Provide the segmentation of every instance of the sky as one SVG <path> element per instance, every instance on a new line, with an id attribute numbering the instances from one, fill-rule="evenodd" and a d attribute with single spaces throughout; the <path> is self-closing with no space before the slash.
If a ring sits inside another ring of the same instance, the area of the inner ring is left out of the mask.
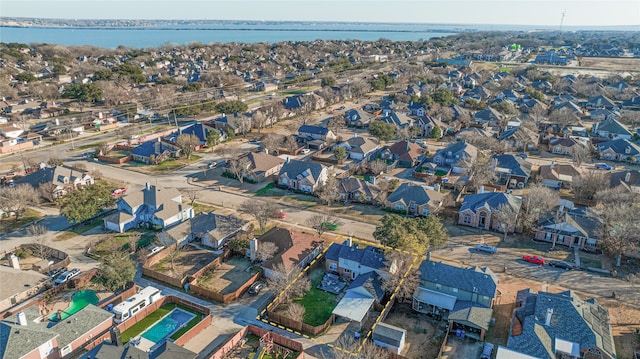
<path id="1" fill-rule="evenodd" d="M 413 23 L 464 24 L 521 25 L 559 26 L 564 12 L 563 25 L 568 27 L 581 26 L 637 26 L 640 30 L 640 0 L 498 0 L 294 0 L 127 0 L 0 0 L 0 16 L 13 17 L 65 18 L 74 19 L 193 19 L 226 20 L 325 21 Z"/>

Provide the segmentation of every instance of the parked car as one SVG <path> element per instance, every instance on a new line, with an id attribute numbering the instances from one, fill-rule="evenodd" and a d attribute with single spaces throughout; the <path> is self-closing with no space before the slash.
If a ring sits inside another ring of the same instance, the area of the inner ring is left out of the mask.
<path id="1" fill-rule="evenodd" d="M 276 209 L 274 212 L 275 219 L 276 218 L 285 218 L 286 214 L 285 213 L 282 209 Z"/>
<path id="2" fill-rule="evenodd" d="M 599 164 L 595 164 L 595 167 L 599 169 L 608 170 L 612 170 L 613 168 L 613 167 L 605 163 L 597 163 Z"/>
<path id="3" fill-rule="evenodd" d="M 525 153 L 519 153 L 515 156 L 521 157 L 520 158 L 524 159 L 528 158 L 528 155 Z"/>
<path id="4" fill-rule="evenodd" d="M 548 265 L 554 267 L 567 270 L 571 270 L 575 268 L 576 267 L 572 264 L 567 262 L 554 260 L 548 262 Z"/>
<path id="5" fill-rule="evenodd" d="M 488 245 L 476 245 L 474 248 L 476 251 L 489 253 L 492 254 L 498 253 L 498 248 Z"/>
<path id="6" fill-rule="evenodd" d="M 54 284 L 59 285 L 67 282 L 71 279 L 80 274 L 80 270 L 78 269 L 72 269 L 71 271 L 67 271 L 61 274 L 55 279 Z"/>
<path id="7" fill-rule="evenodd" d="M 320 224 L 322 227 L 328 230 L 334 231 L 338 229 L 338 225 L 330 222 L 324 222 Z"/>
<path id="8" fill-rule="evenodd" d="M 54 278 L 60 274 L 67 271 L 67 268 L 65 267 L 60 267 L 62 268 L 55 269 L 51 271 L 48 272 L 48 275 L 52 278 Z"/>
<path id="9" fill-rule="evenodd" d="M 257 282 L 250 286 L 248 293 L 252 295 L 256 295 L 260 293 L 261 290 L 265 287 L 265 283 L 263 282 Z"/>
<path id="10" fill-rule="evenodd" d="M 525 255 L 527 256 L 523 256 L 522 259 L 523 261 L 535 264 L 544 265 L 545 261 L 544 258 L 537 256 L 533 256 Z"/>
<path id="11" fill-rule="evenodd" d="M 151 257 L 152 256 L 160 251 L 166 247 L 162 246 L 154 246 L 148 250 L 151 250 L 147 256 L 147 257 Z"/>
<path id="12" fill-rule="evenodd" d="M 208 169 L 211 169 L 216 167 L 217 165 L 218 164 L 214 161 L 215 162 L 210 162 L 207 166 Z"/>
<path id="13" fill-rule="evenodd" d="M 310 153 L 310 149 L 304 149 L 301 151 L 302 154 L 306 154 Z"/>
<path id="14" fill-rule="evenodd" d="M 480 359 L 490 359 L 492 355 L 494 347 L 494 344 L 486 342 L 484 345 L 482 353 L 480 357 Z"/>
<path id="15" fill-rule="evenodd" d="M 123 195 L 126 191 L 128 189 L 124 188 L 116 188 L 118 189 L 114 189 L 111 194 L 113 196 Z"/>

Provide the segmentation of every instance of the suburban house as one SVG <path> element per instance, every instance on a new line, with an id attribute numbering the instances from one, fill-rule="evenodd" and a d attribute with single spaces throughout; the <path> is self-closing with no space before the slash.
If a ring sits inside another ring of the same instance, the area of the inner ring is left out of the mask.
<path id="1" fill-rule="evenodd" d="M 376 117 L 376 115 L 380 113 L 379 111 L 374 114 L 365 111 L 361 109 L 350 109 L 345 112 L 343 116 L 344 121 L 348 127 L 365 127 L 369 125 Z"/>
<path id="2" fill-rule="evenodd" d="M 320 164 L 311 162 L 287 159 L 287 160 L 282 167 L 278 175 L 278 185 L 290 189 L 310 193 L 315 192 L 326 180 L 328 176 L 328 168 Z"/>
<path id="3" fill-rule="evenodd" d="M 43 319 L 37 306 L 31 306 L 18 313 L 15 317 L 0 321 L 1 344 L 0 349 L 3 358 L 39 358 L 44 359 L 71 358 L 81 353 L 85 347 L 108 332 L 113 323 L 113 313 L 108 312 L 90 304 L 62 321 L 52 322 Z"/>
<path id="4" fill-rule="evenodd" d="M 298 135 L 303 138 L 304 138 L 308 141 L 315 140 L 321 140 L 326 142 L 330 142 L 335 141 L 336 135 L 329 129 L 325 127 L 310 125 L 302 125 L 298 130 Z"/>
<path id="5" fill-rule="evenodd" d="M 499 123 L 505 116 L 493 108 L 489 107 L 479 111 L 474 114 L 474 119 L 476 123 L 481 124 L 489 124 L 489 126 L 493 126 Z"/>
<path id="6" fill-rule="evenodd" d="M 252 123 L 251 117 L 250 117 L 245 114 L 237 113 L 231 114 L 222 114 L 222 116 L 214 119 L 212 126 L 226 133 L 232 133 L 235 135 L 243 134 L 250 131 Z"/>
<path id="7" fill-rule="evenodd" d="M 417 312 L 431 314 L 444 317 L 454 322 L 454 326 L 464 327 L 465 334 L 482 341 L 492 315 L 492 309 L 496 295 L 497 285 L 499 281 L 495 274 L 488 268 L 471 267 L 465 268 L 453 266 L 439 262 L 432 262 L 429 258 L 419 266 L 420 282 L 413 296 L 412 308 Z"/>
<path id="8" fill-rule="evenodd" d="M 159 138 L 156 140 L 152 140 L 144 142 L 135 147 L 131 152 L 133 160 L 147 164 L 152 163 L 159 163 L 168 158 L 180 157 L 181 149 L 176 145 L 165 142 Z"/>
<path id="9" fill-rule="evenodd" d="M 104 228 L 122 233 L 138 225 L 146 224 L 162 228 L 166 228 L 194 217 L 194 211 L 192 207 L 182 203 L 182 197 L 179 191 L 174 188 L 165 188 L 147 183 L 143 189 L 138 191 L 131 191 L 117 202 L 117 212 L 104 218 Z"/>
<path id="10" fill-rule="evenodd" d="M 195 123 L 182 128 L 166 137 L 165 140 L 170 143 L 175 144 L 178 136 L 181 134 L 189 135 L 193 135 L 197 137 L 199 141 L 199 145 L 194 148 L 198 150 L 206 146 L 208 135 L 213 131 L 218 131 L 220 130 L 203 123 Z M 224 136 L 220 132 L 220 138 Z"/>
<path id="11" fill-rule="evenodd" d="M 585 106 L 589 109 L 617 109 L 618 107 L 615 103 L 615 102 L 603 95 L 600 95 L 589 98 Z"/>
<path id="12" fill-rule="evenodd" d="M 425 137 L 431 137 L 431 133 L 434 127 L 439 127 L 441 130 L 441 134 L 444 135 L 447 131 L 447 126 L 439 120 L 434 118 L 430 116 L 421 115 L 416 118 L 413 123 L 413 128 L 417 128 L 420 129 L 420 136 Z"/>
<path id="13" fill-rule="evenodd" d="M 377 120 L 396 126 L 398 128 L 404 128 L 412 125 L 413 120 L 405 114 L 397 112 L 392 111 L 385 113 L 380 117 Z"/>
<path id="14" fill-rule="evenodd" d="M 397 189 L 388 196 L 385 202 L 385 206 L 393 210 L 402 211 L 408 215 L 421 216 L 427 216 L 442 207 L 444 200 L 444 195 L 437 191 L 427 188 L 423 186 L 415 185 L 405 182 L 400 185 Z"/>
<path id="15" fill-rule="evenodd" d="M 611 189 L 620 186 L 624 187 L 628 192 L 640 193 L 640 171 L 636 170 L 626 170 L 622 171 L 614 172 L 609 175 Z"/>
<path id="16" fill-rule="evenodd" d="M 591 131 L 592 135 L 604 138 L 617 139 L 622 139 L 631 140 L 632 136 L 631 132 L 623 125 L 618 121 L 614 119 L 609 118 L 603 120 L 599 122 L 594 125 Z"/>
<path id="17" fill-rule="evenodd" d="M 495 160 L 495 172 L 501 184 L 503 183 L 507 185 L 507 188 L 523 188 L 528 181 L 531 174 L 531 163 L 518 156 L 510 154 L 504 154 L 502 155 L 494 155 L 492 160 Z"/>
<path id="18" fill-rule="evenodd" d="M 406 140 L 402 140 L 382 150 L 380 157 L 385 160 L 392 161 L 398 161 L 398 166 L 410 168 L 416 166 L 421 160 L 424 154 L 424 149 L 418 144 Z"/>
<path id="19" fill-rule="evenodd" d="M 302 268 L 309 264 L 321 252 L 323 245 L 323 240 L 316 235 L 277 227 L 274 227 L 259 237 L 251 240 L 250 243 L 249 255 L 252 260 L 256 260 L 259 246 L 267 242 L 275 244 L 277 251 L 272 257 L 261 264 L 266 278 L 273 278 L 278 274 L 275 271 L 282 267 L 289 274 L 296 266 Z"/>
<path id="20" fill-rule="evenodd" d="M 599 231 L 602 226 L 602 221 L 592 211 L 585 207 L 581 207 L 567 211 L 559 209 L 548 214 L 539 220 L 536 232 L 536 239 L 541 241 L 554 242 L 559 245 L 564 245 L 569 247 L 588 248 L 592 249 L 597 248 L 600 237 Z"/>
<path id="21" fill-rule="evenodd" d="M 252 152 L 247 155 L 248 164 L 247 171 L 242 175 L 251 181 L 258 183 L 270 179 L 268 180 L 274 179 L 280 171 L 285 161 L 284 159 L 264 152 Z"/>
<path id="22" fill-rule="evenodd" d="M 562 164 L 553 162 L 549 165 L 543 165 L 539 167 L 539 171 L 542 185 L 556 189 L 565 188 L 570 188 L 574 180 L 580 177 L 582 173 L 580 168 L 575 167 L 573 164 Z"/>
<path id="23" fill-rule="evenodd" d="M 463 141 L 459 141 L 435 152 L 430 161 L 440 166 L 453 168 L 452 169 L 454 173 L 461 173 L 466 170 L 461 166 L 463 161 L 474 161 L 477 157 L 478 151 L 476 147 Z"/>
<path id="24" fill-rule="evenodd" d="M 371 139 L 354 134 L 354 136 L 338 144 L 338 146 L 344 147 L 347 151 L 349 158 L 357 160 L 361 160 L 369 157 L 378 147 L 378 143 Z"/>
<path id="25" fill-rule="evenodd" d="M 350 238 L 346 243 L 342 244 L 333 243 L 326 252 L 325 257 L 325 271 L 328 272 L 336 273 L 351 280 L 356 279 L 359 275 L 371 272 L 375 272 L 385 279 L 386 275 L 384 271 L 385 265 L 385 259 L 384 254 L 374 247 L 358 248 L 357 245 L 352 245 Z"/>
<path id="26" fill-rule="evenodd" d="M 180 245 L 192 241 L 199 241 L 204 245 L 218 250 L 246 226 L 248 222 L 236 217 L 216 214 L 212 213 L 199 213 L 187 221 L 182 222 L 165 230 L 159 234 L 159 237 L 165 245 L 169 245 L 174 242 Z"/>
<path id="27" fill-rule="evenodd" d="M 540 136 L 538 132 L 532 130 L 524 126 L 520 126 L 518 123 L 518 126 L 515 126 L 507 130 L 502 132 L 498 137 L 499 141 L 504 141 L 508 143 L 513 147 L 517 149 L 527 150 L 531 150 L 537 147 L 540 140 Z"/>
<path id="28" fill-rule="evenodd" d="M 617 357 L 611 329 L 608 310 L 595 299 L 582 300 L 572 291 L 557 293 L 542 292 L 534 293 L 529 289 L 518 291 L 516 298 L 516 309 L 513 318 L 506 348 L 512 352 L 543 359 L 572 358 L 613 359 Z M 501 355 L 502 348 L 498 348 L 497 358 L 521 358 L 515 354 Z"/>
<path id="29" fill-rule="evenodd" d="M 518 214 L 522 203 L 522 198 L 502 192 L 485 192 L 465 196 L 458 213 L 458 224 L 484 229 L 492 229 L 500 231 L 503 230 L 497 222 L 493 221 L 493 212 L 497 210 L 502 205 L 509 206 Z M 513 232 L 515 224 L 512 224 L 506 231 Z"/>
<path id="30" fill-rule="evenodd" d="M 362 326 L 367 318 L 371 307 L 376 306 L 380 311 L 382 308 L 382 302 L 386 292 L 382 288 L 382 282 L 379 275 L 374 271 L 359 275 L 354 279 L 346 290 L 344 295 L 331 313 L 335 315 L 357 324 L 358 328 Z"/>
<path id="31" fill-rule="evenodd" d="M 94 183 L 94 178 L 86 171 L 82 171 L 63 166 L 56 166 L 54 167 L 46 167 L 15 180 L 14 182 L 16 185 L 23 184 L 28 184 L 36 189 L 47 184 L 51 184 L 50 188 L 46 189 L 51 194 L 53 198 L 60 198 L 72 191 Z"/>
<path id="32" fill-rule="evenodd" d="M 559 137 L 550 139 L 549 140 L 548 146 L 550 151 L 555 154 L 566 155 L 571 155 L 575 148 L 580 146 L 585 146 L 577 140 L 573 138 L 567 137 Z"/>
<path id="33" fill-rule="evenodd" d="M 628 140 L 622 139 L 617 139 L 597 144 L 597 150 L 601 159 L 616 161 L 626 161 L 638 163 L 640 162 L 640 146 Z"/>
<path id="34" fill-rule="evenodd" d="M 375 184 L 359 178 L 351 177 L 348 177 L 341 179 L 338 185 L 338 193 L 341 201 L 353 201 L 363 203 L 371 203 L 376 200 L 376 199 L 380 193 L 380 189 Z"/>
<path id="35" fill-rule="evenodd" d="M 378 346 L 386 349 L 396 354 L 400 354 L 404 348 L 407 334 L 406 330 L 380 321 L 375 327 L 372 334 L 373 343 Z"/>

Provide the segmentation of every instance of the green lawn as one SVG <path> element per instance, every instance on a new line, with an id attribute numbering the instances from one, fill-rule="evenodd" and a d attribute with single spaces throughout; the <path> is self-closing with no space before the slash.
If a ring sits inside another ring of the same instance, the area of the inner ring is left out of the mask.
<path id="1" fill-rule="evenodd" d="M 203 319 L 204 315 L 185 307 L 172 303 L 165 304 L 138 322 L 122 333 L 122 339 L 123 343 L 129 342 L 131 338 L 133 338 L 139 335 L 159 320 L 165 316 L 175 308 L 177 307 L 183 310 L 196 314 L 196 316 L 183 327 L 173 334 L 170 339 L 174 340 L 180 337 Z"/>
<path id="2" fill-rule="evenodd" d="M 268 196 L 272 195 L 271 193 L 276 186 L 276 183 L 274 182 L 270 182 L 264 187 L 256 191 L 255 195 L 258 196 Z"/>
<path id="3" fill-rule="evenodd" d="M 330 317 L 337 304 L 337 295 L 323 291 L 317 288 L 316 289 L 317 282 L 313 281 L 312 284 L 312 289 L 301 299 L 295 301 L 305 307 L 304 323 L 314 326 L 318 326 L 324 324 Z"/>

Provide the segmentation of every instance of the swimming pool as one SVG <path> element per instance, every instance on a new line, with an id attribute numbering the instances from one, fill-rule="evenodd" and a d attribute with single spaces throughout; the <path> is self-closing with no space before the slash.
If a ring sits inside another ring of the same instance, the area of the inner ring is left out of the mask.
<path id="1" fill-rule="evenodd" d="M 140 336 L 150 341 L 156 343 L 169 336 L 178 330 L 184 325 L 186 325 L 189 321 L 195 317 L 195 314 L 183 310 L 178 308 L 175 308 L 168 314 L 143 333 Z"/>
<path id="2" fill-rule="evenodd" d="M 61 313 L 61 320 L 63 320 L 74 314 L 84 308 L 90 304 L 96 305 L 99 300 L 97 295 L 94 290 L 83 290 L 74 294 L 70 306 Z M 58 313 L 53 313 L 49 318 L 50 321 L 59 321 Z"/>

